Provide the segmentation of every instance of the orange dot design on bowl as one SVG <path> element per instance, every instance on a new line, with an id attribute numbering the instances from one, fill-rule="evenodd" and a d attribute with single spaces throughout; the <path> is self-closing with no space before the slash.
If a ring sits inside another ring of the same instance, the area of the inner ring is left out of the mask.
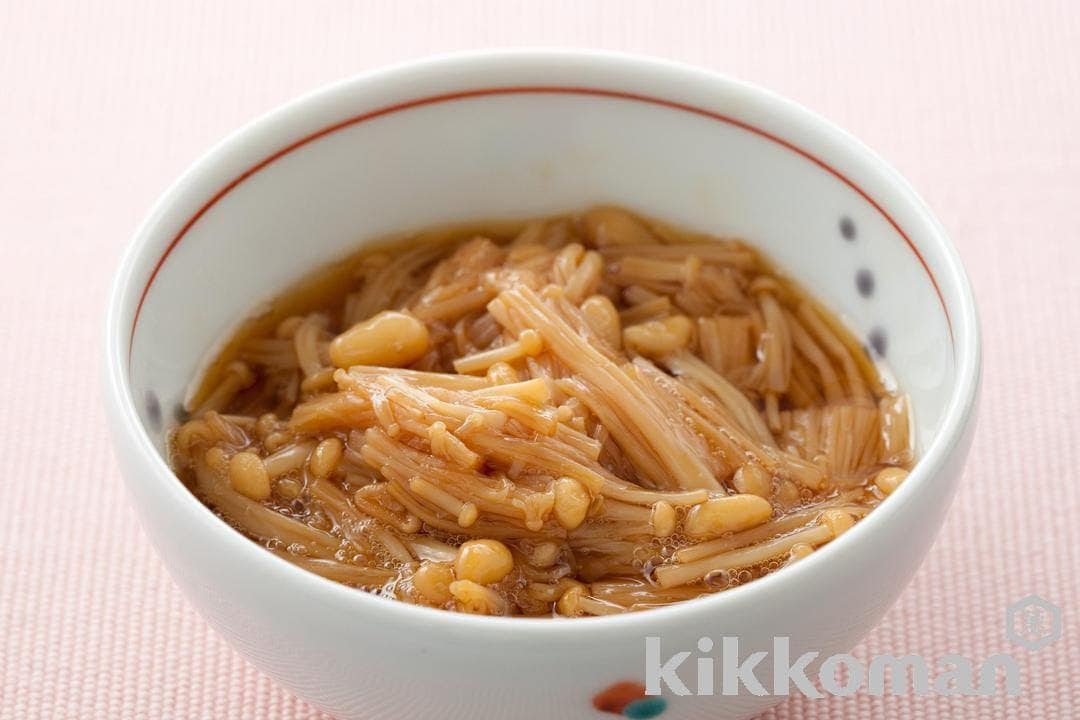
<path id="1" fill-rule="evenodd" d="M 663 713 L 667 706 L 667 702 L 663 697 L 646 695 L 644 685 L 638 682 L 626 681 L 613 684 L 593 697 L 593 706 L 600 711 L 637 720 L 646 720 L 658 717 Z"/>

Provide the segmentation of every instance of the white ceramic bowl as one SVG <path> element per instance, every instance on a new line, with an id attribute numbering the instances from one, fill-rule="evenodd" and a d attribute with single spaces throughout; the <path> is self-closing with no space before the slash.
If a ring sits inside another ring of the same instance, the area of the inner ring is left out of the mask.
<path id="1" fill-rule="evenodd" d="M 341 82 L 290 103 L 233 134 L 193 166 L 157 203 L 123 259 L 109 303 L 105 347 L 105 395 L 118 457 L 143 526 L 176 580 L 200 612 L 253 663 L 284 686 L 340 718 L 598 718 L 591 699 L 613 683 L 643 679 L 645 636 L 661 636 L 664 657 L 694 647 L 702 637 L 739 636 L 741 654 L 771 648 L 774 635 L 790 635 L 792 653 L 846 651 L 875 624 L 908 582 L 935 537 L 954 491 L 971 437 L 979 376 L 979 336 L 972 293 L 955 250 L 928 209 L 901 177 L 859 142 L 819 117 L 771 93 L 707 72 L 649 59 L 585 52 L 521 51 L 471 54 L 406 64 Z M 221 522 L 177 481 L 164 460 L 165 432 L 208 351 L 240 319 L 291 281 L 383 234 L 468 219 L 531 216 L 575 209 L 610 201 L 692 228 L 749 239 L 841 314 L 880 352 L 913 402 L 921 460 L 902 488 L 850 532 L 792 568 L 704 600 L 638 614 L 578 620 L 528 620 L 466 616 L 382 599 L 329 582 L 278 559 Z M 667 718 L 736 718 L 758 713 L 777 699 L 746 695 L 738 697 L 674 697 L 646 708 Z"/>

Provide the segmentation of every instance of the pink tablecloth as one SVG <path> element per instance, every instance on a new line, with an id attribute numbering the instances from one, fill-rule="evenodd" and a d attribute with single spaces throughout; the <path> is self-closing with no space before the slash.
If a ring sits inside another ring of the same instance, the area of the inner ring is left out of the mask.
<path id="1" fill-rule="evenodd" d="M 855 654 L 985 655 L 1012 652 L 1023 669 L 1022 695 L 979 698 L 857 697 L 786 702 L 769 718 L 1067 718 L 1080 713 L 1080 617 L 1080 445 L 1072 425 L 1080 420 L 1080 5 L 1073 2 L 815 3 L 609 2 L 328 2 L 73 3 L 0 1 L 0 552 L 0 718 L 313 718 L 319 714 L 260 675 L 214 635 L 178 593 L 130 513 L 104 429 L 96 378 L 99 329 L 106 285 L 122 246 L 156 195 L 196 156 L 232 128 L 301 91 L 372 66 L 435 52 L 489 45 L 566 43 L 664 55 L 742 76 L 793 97 L 849 128 L 898 166 L 924 194 L 951 232 L 974 279 L 985 329 L 985 389 L 980 426 L 966 477 L 941 537 L 911 587 Z M 1064 638 L 1033 653 L 1008 643 L 1003 624 L 1007 605 L 1032 593 L 1058 605 L 1064 612 Z"/>

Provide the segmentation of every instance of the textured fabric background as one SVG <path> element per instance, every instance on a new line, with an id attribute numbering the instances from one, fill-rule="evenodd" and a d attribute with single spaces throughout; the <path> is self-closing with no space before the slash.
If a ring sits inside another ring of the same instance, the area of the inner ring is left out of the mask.
<path id="1" fill-rule="evenodd" d="M 0 718 L 316 718 L 319 714 L 268 681 L 227 647 L 187 605 L 148 546 L 129 508 L 103 426 L 96 372 L 105 289 L 122 248 L 151 202 L 188 163 L 231 129 L 300 92 L 363 69 L 435 52 L 495 45 L 548 44 L 590 46 L 656 54 L 713 68 L 760 83 L 808 105 L 860 136 L 904 172 L 936 210 L 958 245 L 974 280 L 985 330 L 985 382 L 980 427 L 963 485 L 940 538 L 911 587 L 855 654 L 987 655 L 1011 651 L 1022 663 L 1024 686 L 1020 697 L 791 699 L 767 718 L 1071 718 L 1080 706 L 1080 607 L 1080 446 L 1073 426 L 1080 421 L 1080 139 L 1080 4 L 1073 2 L 758 3 L 664 2 L 304 2 L 65 3 L 0 0 Z M 1035 653 L 1012 646 L 1004 635 L 1006 606 L 1033 592 L 1062 607 L 1065 638 Z"/>

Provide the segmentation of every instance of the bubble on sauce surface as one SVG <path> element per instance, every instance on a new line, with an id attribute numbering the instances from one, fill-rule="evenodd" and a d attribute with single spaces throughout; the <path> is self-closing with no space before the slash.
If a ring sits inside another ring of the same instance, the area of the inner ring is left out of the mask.
<path id="1" fill-rule="evenodd" d="M 705 575 L 703 579 L 704 585 L 710 589 L 717 590 L 727 589 L 731 586 L 734 579 L 730 571 L 723 569 L 718 569 L 710 572 Z"/>
<path id="2" fill-rule="evenodd" d="M 654 564 L 652 560 L 646 560 L 642 567 L 642 576 L 647 583 L 651 586 L 656 587 L 658 583 L 656 577 L 655 572 L 658 565 Z"/>

